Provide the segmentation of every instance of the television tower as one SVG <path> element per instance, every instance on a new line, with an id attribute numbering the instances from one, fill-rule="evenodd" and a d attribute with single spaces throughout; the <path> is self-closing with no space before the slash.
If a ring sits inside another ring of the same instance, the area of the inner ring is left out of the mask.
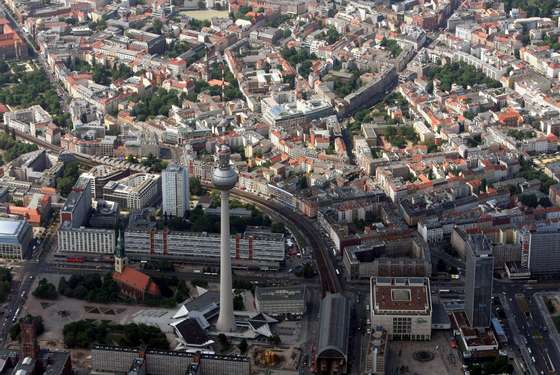
<path id="1" fill-rule="evenodd" d="M 220 304 L 219 315 L 216 327 L 220 332 L 231 332 L 235 327 L 233 308 L 232 277 L 231 263 L 230 242 L 230 226 L 229 197 L 230 191 L 235 185 L 238 179 L 237 173 L 230 164 L 230 151 L 229 147 L 225 145 L 220 145 L 217 152 L 218 160 L 218 167 L 214 170 L 212 180 L 214 187 L 221 191 L 221 226 L 220 257 Z"/>

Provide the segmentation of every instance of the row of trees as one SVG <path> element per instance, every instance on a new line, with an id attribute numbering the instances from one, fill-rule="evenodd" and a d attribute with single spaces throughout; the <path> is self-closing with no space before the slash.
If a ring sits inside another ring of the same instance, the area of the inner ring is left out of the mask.
<path id="1" fill-rule="evenodd" d="M 0 303 L 4 303 L 7 299 L 10 293 L 11 287 L 12 278 L 11 271 L 5 268 L 0 268 Z"/>
<path id="2" fill-rule="evenodd" d="M 151 172 L 159 173 L 167 167 L 168 164 L 169 163 L 156 157 L 150 153 L 147 158 L 140 161 L 134 156 L 131 155 L 127 156 L 126 161 L 135 164 L 140 164 L 149 168 Z"/>
<path id="3" fill-rule="evenodd" d="M 140 121 L 145 121 L 145 120 L 159 115 L 164 116 L 168 116 L 170 110 L 173 105 L 180 106 L 179 93 L 175 90 L 166 91 L 164 88 L 160 88 L 153 93 L 154 94 L 142 96 L 134 107 L 131 113 L 134 116 Z"/>
<path id="4" fill-rule="evenodd" d="M 379 45 L 389 50 L 391 54 L 392 57 L 395 58 L 399 56 L 402 51 L 397 41 L 392 39 L 388 39 L 384 37 Z"/>
<path id="5" fill-rule="evenodd" d="M 489 87 L 496 88 L 502 86 L 499 82 L 488 77 L 474 67 L 462 62 L 457 62 L 448 64 L 431 68 L 425 73 L 430 82 L 437 78 L 440 82 L 440 88 L 444 91 L 450 91 L 453 84 L 457 84 L 464 87 L 471 86 L 478 84 L 485 84 Z M 433 82 L 431 86 L 433 90 Z"/>
<path id="6" fill-rule="evenodd" d="M 38 285 L 36 288 L 32 293 L 34 297 L 41 299 L 54 300 L 58 298 L 58 293 L 55 286 L 46 279 L 44 278 L 39 281 Z"/>
<path id="7" fill-rule="evenodd" d="M 169 350 L 169 344 L 165 335 L 158 327 L 142 324 L 138 324 L 132 323 L 124 325 L 112 324 L 106 321 L 100 322 L 89 320 L 81 320 L 65 325 L 63 331 L 64 343 L 69 348 L 89 348 L 95 344 L 114 344 L 125 347 L 134 348 L 146 348 L 162 350 Z"/>
<path id="8" fill-rule="evenodd" d="M 56 185 L 57 189 L 61 194 L 62 196 L 66 197 L 70 193 L 80 174 L 79 165 L 78 161 L 72 161 L 67 163 L 66 164 L 62 176 L 56 179 Z"/>
<path id="9" fill-rule="evenodd" d="M 24 107 L 28 107 L 34 105 L 39 105 L 53 115 L 53 120 L 60 126 L 64 126 L 68 124 L 60 123 L 66 119 L 63 115 L 60 103 L 60 99 L 56 91 L 51 85 L 48 78 L 43 70 L 37 68 L 31 71 L 26 71 L 17 64 L 13 69 L 0 74 L 0 102 L 11 106 Z M 4 63 L 2 69 L 6 69 Z"/>
<path id="10" fill-rule="evenodd" d="M 35 144 L 25 143 L 15 140 L 15 135 L 12 131 L 11 134 L 5 133 L 0 133 L 0 149 L 4 150 L 4 158 L 8 161 L 14 160 L 21 155 L 30 152 L 37 150 L 38 148 Z"/>
<path id="11" fill-rule="evenodd" d="M 123 63 L 110 69 L 108 66 L 96 63 L 95 58 L 91 64 L 78 58 L 73 59 L 69 58 L 65 61 L 65 64 L 70 70 L 82 72 L 91 72 L 93 75 L 92 80 L 99 84 L 108 85 L 113 81 L 122 79 L 126 79 L 132 76 L 133 72 L 131 68 Z"/>
<path id="12" fill-rule="evenodd" d="M 58 293 L 64 296 L 98 303 L 108 303 L 120 301 L 119 287 L 113 279 L 111 273 L 107 273 L 103 278 L 98 274 L 76 275 L 72 275 L 68 280 L 64 277 L 61 278 L 58 287 Z"/>
<path id="13" fill-rule="evenodd" d="M 220 221 L 215 218 L 214 216 L 206 214 L 202 208 L 198 206 L 189 213 L 190 228 L 186 228 L 194 232 L 200 232 L 219 233 L 220 229 Z M 247 226 L 271 226 L 271 221 L 269 217 L 255 210 L 254 210 L 250 217 L 243 217 L 233 216 L 230 218 L 231 232 L 232 234 L 244 232 Z"/>
<path id="14" fill-rule="evenodd" d="M 393 146 L 401 148 L 405 146 L 407 142 L 417 143 L 418 139 L 418 136 L 412 127 L 406 126 L 401 126 L 399 127 L 390 127 L 386 129 L 385 134 L 386 139 L 390 142 Z"/>

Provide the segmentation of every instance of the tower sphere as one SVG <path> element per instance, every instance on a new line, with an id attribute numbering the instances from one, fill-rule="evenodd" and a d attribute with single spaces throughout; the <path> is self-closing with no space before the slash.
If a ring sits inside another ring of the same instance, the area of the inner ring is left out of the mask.
<path id="1" fill-rule="evenodd" d="M 238 175 L 230 164 L 230 151 L 229 147 L 225 145 L 221 145 L 218 150 L 217 154 L 218 158 L 218 167 L 214 170 L 213 174 L 212 179 L 213 184 L 216 189 L 224 191 L 231 190 L 236 184 L 238 179 Z"/>

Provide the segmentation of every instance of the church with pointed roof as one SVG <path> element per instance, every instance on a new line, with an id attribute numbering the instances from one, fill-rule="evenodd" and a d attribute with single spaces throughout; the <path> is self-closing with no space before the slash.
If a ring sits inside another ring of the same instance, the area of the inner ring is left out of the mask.
<path id="1" fill-rule="evenodd" d="M 117 244 L 115 251 L 115 257 L 113 279 L 119 287 L 122 294 L 137 301 L 142 301 L 147 297 L 156 298 L 160 297 L 161 293 L 159 287 L 151 278 L 151 277 L 127 265 L 128 259 L 125 252 L 124 239 L 124 232 L 120 231 L 118 235 Z"/>

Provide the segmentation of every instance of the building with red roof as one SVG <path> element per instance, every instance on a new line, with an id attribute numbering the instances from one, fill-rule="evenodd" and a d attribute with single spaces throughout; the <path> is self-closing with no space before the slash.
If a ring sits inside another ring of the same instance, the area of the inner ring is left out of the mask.
<path id="1" fill-rule="evenodd" d="M 0 18 L 0 60 L 16 58 L 24 58 L 28 56 L 28 52 L 27 45 L 22 39 L 12 28 L 6 18 Z"/>
<path id="2" fill-rule="evenodd" d="M 161 293 L 159 288 L 149 276 L 131 267 L 125 266 L 122 272 L 113 272 L 113 279 L 119 286 L 121 293 L 138 301 L 142 301 L 148 296 L 154 298 L 160 297 Z"/>
<path id="3" fill-rule="evenodd" d="M 157 298 L 161 296 L 161 292 L 158 286 L 151 278 L 151 277 L 131 267 L 127 267 L 127 259 L 124 248 L 124 234 L 122 231 L 118 238 L 115 256 L 115 271 L 113 274 L 113 279 L 119 287 L 122 294 L 138 301 L 142 301 L 146 299 L 146 297 Z"/>

